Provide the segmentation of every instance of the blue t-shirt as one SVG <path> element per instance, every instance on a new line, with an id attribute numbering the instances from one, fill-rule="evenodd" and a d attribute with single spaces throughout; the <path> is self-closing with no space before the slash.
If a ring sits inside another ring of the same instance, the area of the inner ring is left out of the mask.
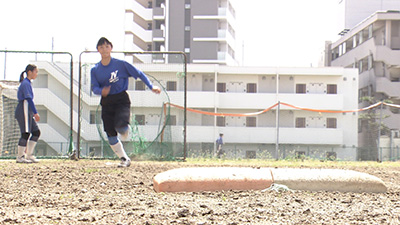
<path id="1" fill-rule="evenodd" d="M 19 102 L 24 101 L 22 100 L 27 100 L 28 102 L 29 107 L 30 107 L 35 115 L 37 112 L 36 108 L 33 102 L 33 100 L 34 96 L 32 87 L 31 82 L 28 78 L 25 78 L 20 84 L 18 89 L 17 96 Z"/>
<path id="2" fill-rule="evenodd" d="M 112 58 L 109 64 L 105 66 L 100 63 L 102 62 L 97 63 L 91 70 L 91 80 L 92 90 L 94 94 L 101 95 L 103 87 L 111 86 L 109 95 L 117 94 L 127 90 L 128 88 L 128 78 L 132 77 L 136 79 L 139 78 L 151 89 L 154 87 L 146 75 L 135 67 L 126 61 Z"/>
<path id="3" fill-rule="evenodd" d="M 217 145 L 223 145 L 223 141 L 222 137 L 219 137 L 216 141 Z"/>

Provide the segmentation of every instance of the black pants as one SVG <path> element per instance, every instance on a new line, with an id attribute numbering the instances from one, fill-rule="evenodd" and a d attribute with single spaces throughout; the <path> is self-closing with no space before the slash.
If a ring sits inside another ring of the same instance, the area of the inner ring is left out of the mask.
<path id="1" fill-rule="evenodd" d="M 130 101 L 129 96 L 124 90 L 123 92 L 113 95 L 106 96 L 101 98 L 102 114 L 102 118 L 103 122 L 104 130 L 107 134 L 108 137 L 117 136 L 116 128 L 124 127 L 128 125 L 130 120 L 130 106 L 131 102 Z"/>

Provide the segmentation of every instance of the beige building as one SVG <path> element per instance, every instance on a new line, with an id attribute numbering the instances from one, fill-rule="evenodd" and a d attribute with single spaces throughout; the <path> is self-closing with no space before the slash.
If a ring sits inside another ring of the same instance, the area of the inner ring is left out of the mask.
<path id="1" fill-rule="evenodd" d="M 389 100 L 396 104 L 400 104 L 400 13 L 397 11 L 377 11 L 353 27 L 338 40 L 330 45 L 327 50 L 330 59 L 327 64 L 333 66 L 341 66 L 347 68 L 357 68 L 359 72 L 358 78 L 359 82 L 358 97 L 359 107 L 365 107 L 371 103 L 362 100 L 366 97 L 373 97 L 375 101 Z M 378 131 L 372 135 L 368 132 L 371 130 L 371 123 L 365 120 L 359 119 L 359 147 L 366 147 L 362 158 L 372 160 L 378 159 L 383 159 L 387 156 L 393 156 L 395 152 L 398 152 L 398 145 L 395 139 L 399 137 L 398 132 L 400 128 L 399 122 L 400 118 L 399 109 L 391 107 L 385 107 L 383 114 L 383 123 L 391 130 L 386 130 L 382 129 L 381 138 L 386 139 L 380 141 L 380 147 L 386 148 L 377 150 Z M 375 122 L 379 122 L 378 118 Z"/>

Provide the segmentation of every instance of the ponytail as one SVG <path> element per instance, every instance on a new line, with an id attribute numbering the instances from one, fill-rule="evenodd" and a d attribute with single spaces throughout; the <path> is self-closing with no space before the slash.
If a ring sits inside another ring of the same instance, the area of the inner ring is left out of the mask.
<path id="1" fill-rule="evenodd" d="M 19 83 L 20 82 L 21 83 L 24 79 L 24 75 L 25 71 L 23 71 L 20 75 Z"/>
<path id="2" fill-rule="evenodd" d="M 21 83 L 24 79 L 24 73 L 27 73 L 28 75 L 28 71 L 32 71 L 37 68 L 37 66 L 32 64 L 28 64 L 25 70 L 26 71 L 23 71 L 20 75 L 19 83 L 20 81 Z"/>

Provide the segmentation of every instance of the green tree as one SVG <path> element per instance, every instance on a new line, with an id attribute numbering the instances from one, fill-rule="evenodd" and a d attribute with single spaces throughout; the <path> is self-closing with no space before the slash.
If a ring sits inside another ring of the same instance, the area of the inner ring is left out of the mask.
<path id="1" fill-rule="evenodd" d="M 386 135 L 390 134 L 390 129 L 383 121 L 390 116 L 383 113 L 385 106 L 381 104 L 381 105 L 365 111 L 359 114 L 359 118 L 361 123 L 361 126 L 364 131 L 365 128 L 365 132 L 363 136 L 363 142 L 359 152 L 359 159 L 364 160 L 380 160 L 379 157 L 378 144 L 378 140 L 381 135 Z M 377 101 L 374 97 L 370 96 L 366 96 L 361 98 L 362 101 L 370 104 L 371 105 L 375 104 L 379 102 L 386 103 L 391 103 L 393 102 L 387 99 Z"/>

